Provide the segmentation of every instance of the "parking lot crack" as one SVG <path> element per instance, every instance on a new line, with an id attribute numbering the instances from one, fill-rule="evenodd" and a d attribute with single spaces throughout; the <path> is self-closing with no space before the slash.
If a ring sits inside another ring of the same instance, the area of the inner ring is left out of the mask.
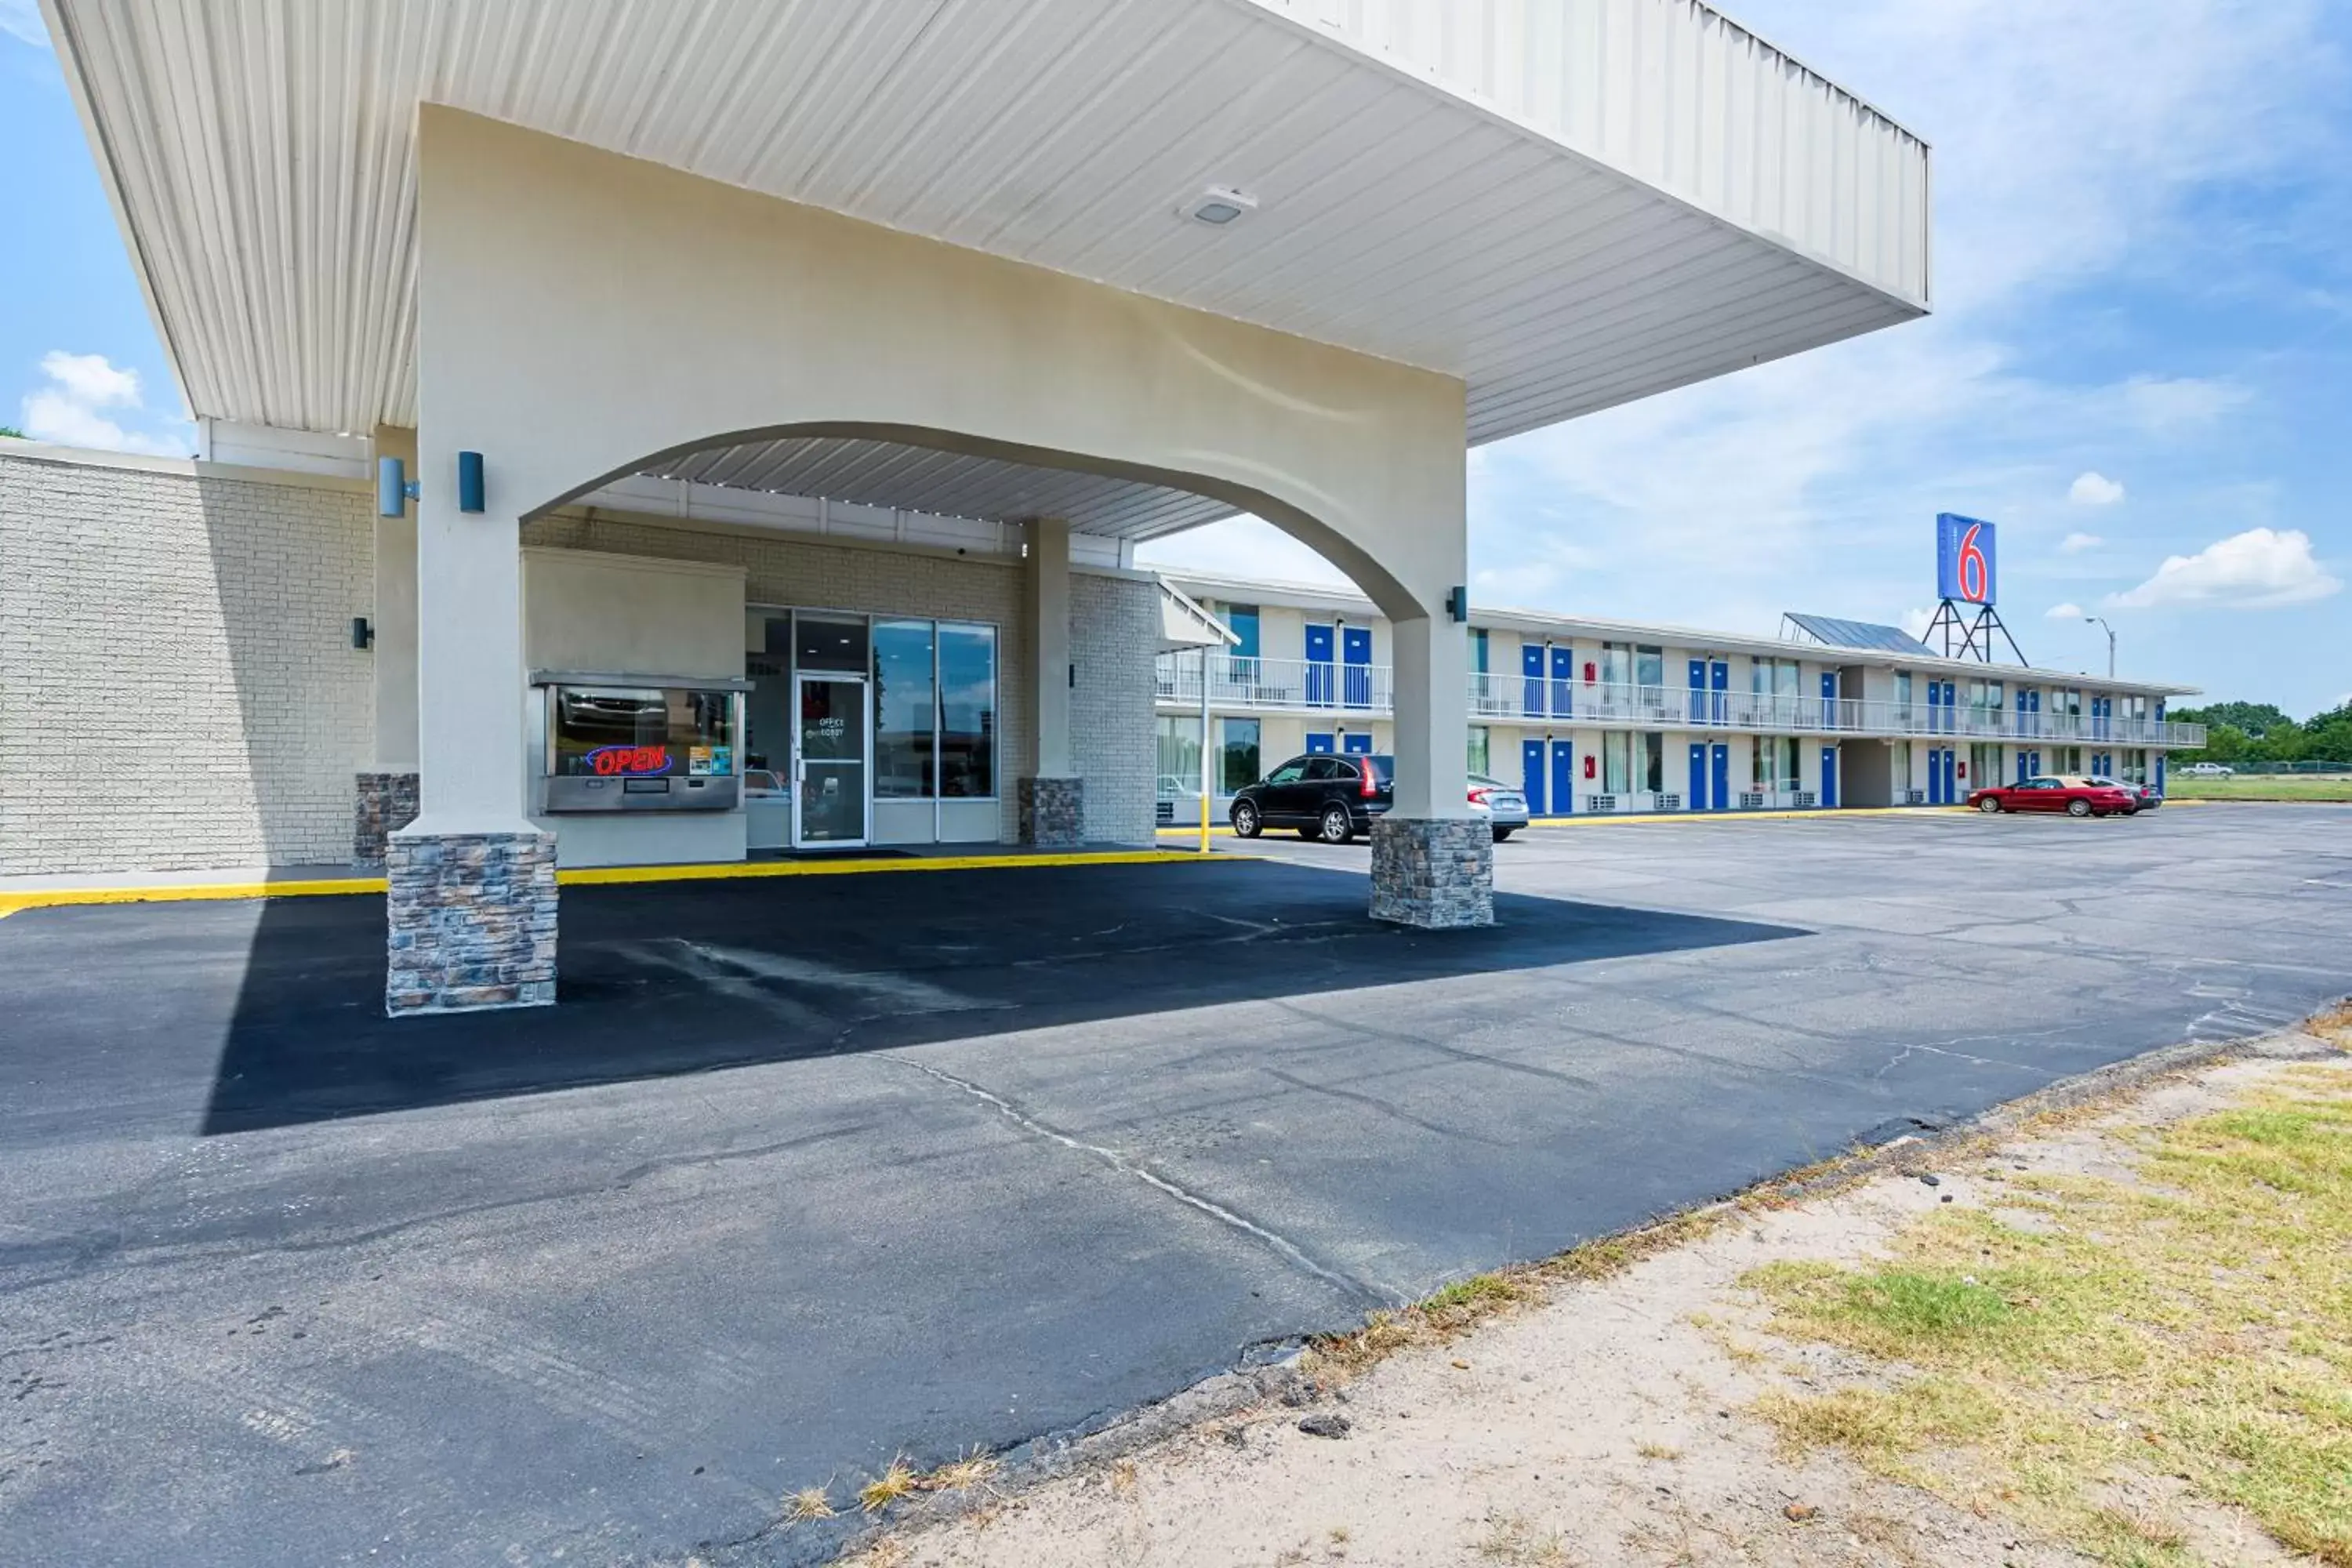
<path id="1" fill-rule="evenodd" d="M 1031 1115 L 1001 1095 L 982 1086 L 908 1057 L 891 1056 L 882 1058 L 901 1064 L 991 1107 L 1028 1133 L 1094 1159 L 1260 1244 L 1294 1268 L 1366 1304 L 1388 1304 L 1392 1295 L 1319 1262 L 1295 1243 L 1251 1219 L 1188 1189 L 1112 1148 L 1087 1142 Z"/>

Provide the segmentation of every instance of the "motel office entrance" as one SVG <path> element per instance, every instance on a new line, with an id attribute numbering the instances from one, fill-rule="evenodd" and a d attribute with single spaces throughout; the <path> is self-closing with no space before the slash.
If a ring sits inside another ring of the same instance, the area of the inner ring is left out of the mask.
<path id="1" fill-rule="evenodd" d="M 942 843 L 997 843 L 1003 834 L 998 737 L 1000 634 L 992 624 L 820 610 L 755 607 L 747 612 L 745 783 L 748 847 L 752 852 Z"/>

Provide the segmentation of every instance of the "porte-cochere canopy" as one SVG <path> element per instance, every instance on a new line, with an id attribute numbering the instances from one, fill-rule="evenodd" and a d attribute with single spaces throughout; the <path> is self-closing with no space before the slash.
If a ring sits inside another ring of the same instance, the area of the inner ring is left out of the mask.
<path id="1" fill-rule="evenodd" d="M 859 5 L 781 5 L 752 0 L 48 0 L 47 14 L 175 371 L 200 419 L 355 435 L 416 424 L 417 104 L 442 103 L 764 193 L 1462 379 L 1474 445 L 1918 316 L 1927 307 L 1927 149 L 1892 120 L 1696 0 L 866 0 Z M 804 444 L 728 456 L 732 483 L 804 486 L 812 471 L 859 470 L 858 495 L 877 504 L 987 516 L 1005 477 L 974 459 L 875 471 L 873 453 Z M 1099 517 L 1081 529 L 1138 539 L 1199 524 L 1226 508 L 1113 488 L 1076 499 Z M 1233 188 L 1255 205 L 1223 226 L 1187 216 L 1208 190 Z"/>

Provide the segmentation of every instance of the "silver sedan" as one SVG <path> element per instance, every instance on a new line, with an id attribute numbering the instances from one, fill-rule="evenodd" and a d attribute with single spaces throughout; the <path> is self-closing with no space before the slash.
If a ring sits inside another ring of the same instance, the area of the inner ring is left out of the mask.
<path id="1" fill-rule="evenodd" d="M 1474 811 L 1488 816 L 1496 843 L 1507 840 L 1515 831 L 1528 826 L 1530 816 L 1526 799 L 1520 790 L 1486 775 L 1474 773 L 1469 776 L 1468 801 Z"/>

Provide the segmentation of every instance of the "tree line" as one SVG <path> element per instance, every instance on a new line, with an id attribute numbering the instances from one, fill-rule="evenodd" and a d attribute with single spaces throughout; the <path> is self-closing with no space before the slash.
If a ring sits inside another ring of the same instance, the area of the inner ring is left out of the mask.
<path id="1" fill-rule="evenodd" d="M 2175 764 L 2205 761 L 2233 764 L 2247 763 L 2277 763 L 2325 761 L 2352 763 L 2352 700 L 2298 723 L 2273 704 L 2233 701 L 2168 710 L 2168 720 L 2206 724 L 2210 730 L 2204 749 L 2172 752 Z"/>

